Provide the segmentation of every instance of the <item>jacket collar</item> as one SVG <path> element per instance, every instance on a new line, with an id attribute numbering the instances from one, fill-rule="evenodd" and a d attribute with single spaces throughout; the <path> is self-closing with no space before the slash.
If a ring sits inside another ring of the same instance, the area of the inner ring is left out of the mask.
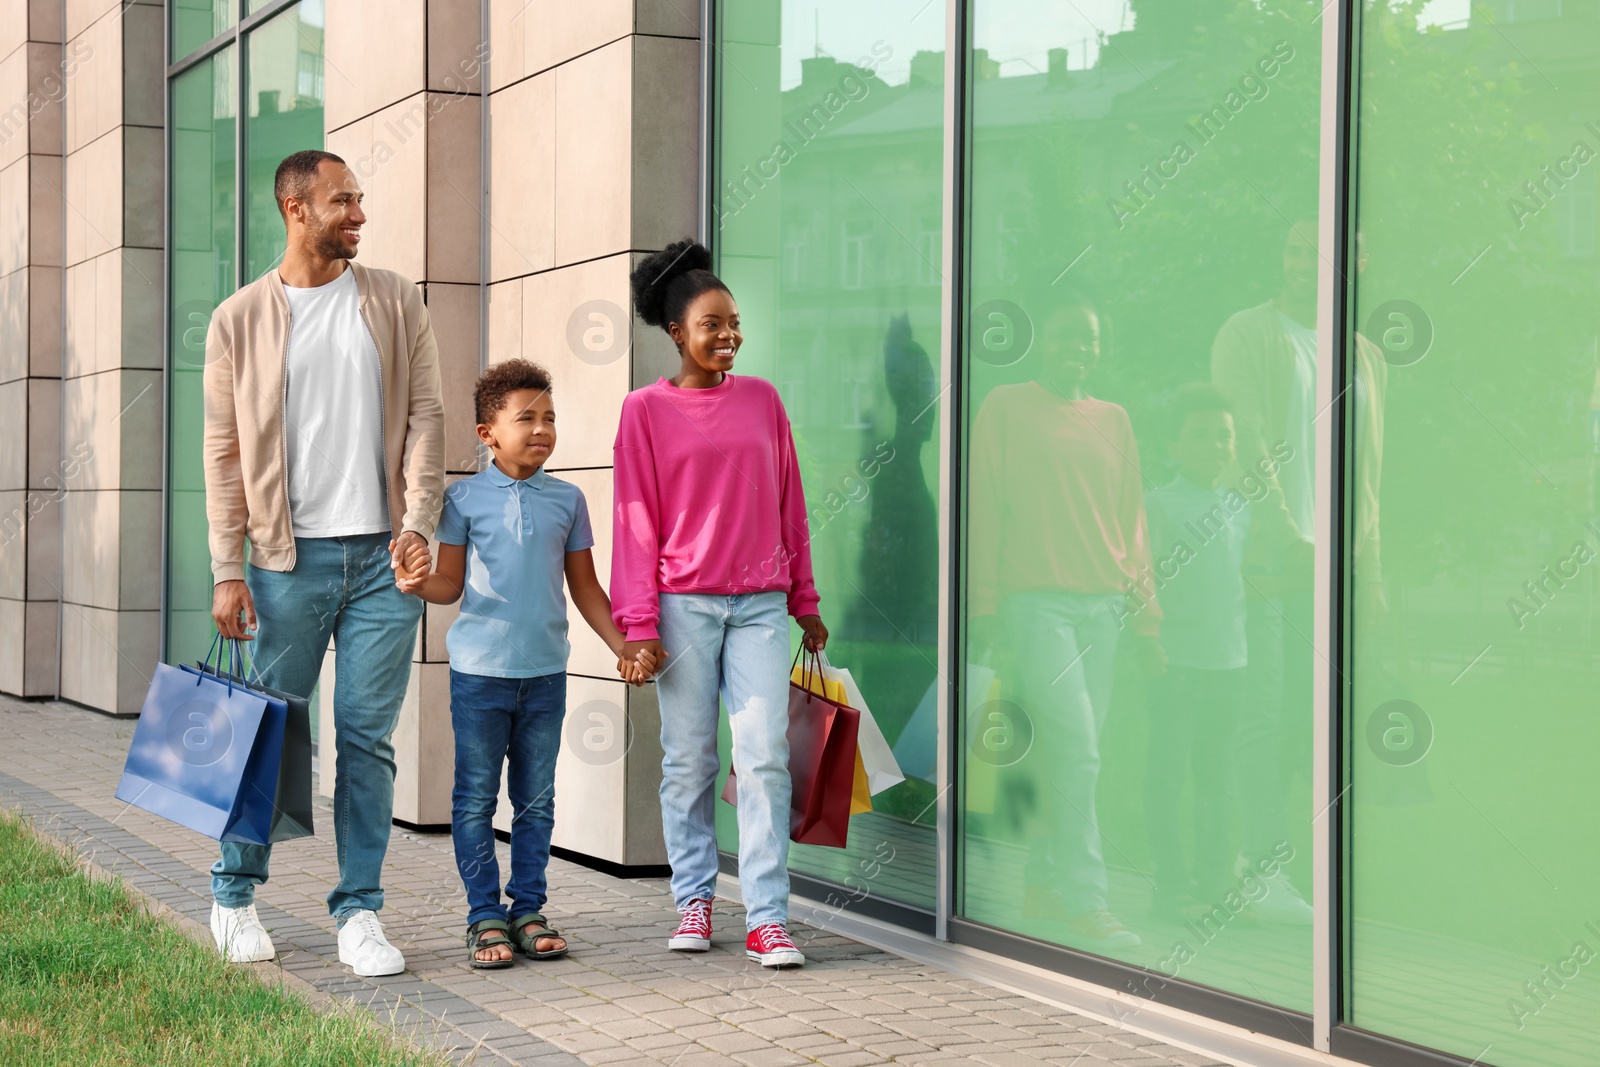
<path id="1" fill-rule="evenodd" d="M 274 303 L 283 314 L 287 315 L 289 311 L 288 303 L 283 284 L 276 265 L 254 283 L 266 286 Z M 346 269 L 352 272 L 357 287 L 359 307 L 364 311 L 366 307 L 370 291 L 370 284 L 365 267 L 354 260 L 348 260 Z"/>
<path id="2" fill-rule="evenodd" d="M 500 487 L 508 487 L 517 484 L 517 480 L 510 477 L 491 461 L 490 465 L 485 469 L 485 475 L 490 484 Z M 535 473 L 525 480 L 532 488 L 539 490 L 543 489 L 549 476 L 542 466 Z"/>

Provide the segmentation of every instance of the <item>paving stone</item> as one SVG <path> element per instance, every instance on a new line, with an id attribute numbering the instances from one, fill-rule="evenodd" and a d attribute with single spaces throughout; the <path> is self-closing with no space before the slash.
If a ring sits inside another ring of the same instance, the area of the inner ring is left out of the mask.
<path id="1" fill-rule="evenodd" d="M 274 850 L 274 876 L 258 894 L 259 909 L 281 952 L 278 961 L 254 968 L 267 981 L 308 985 L 359 1008 L 419 1047 L 445 1049 L 455 1062 L 533 1067 L 650 1063 L 673 1067 L 859 1067 L 892 1061 L 898 1064 L 1072 1065 L 1083 1067 L 1210 1067 L 1216 1062 L 1140 1035 L 797 924 L 794 933 L 811 960 L 804 970 L 772 973 L 743 958 L 744 909 L 718 901 L 718 934 L 706 955 L 673 955 L 662 942 L 676 918 L 665 879 L 617 879 L 556 858 L 549 865 L 552 921 L 570 934 L 572 955 L 497 971 L 473 970 L 462 955 L 465 900 L 448 835 L 393 830 L 385 871 L 384 926 L 412 968 L 403 975 L 361 980 L 337 963 L 337 944 L 324 901 L 338 878 L 329 801 L 318 796 L 316 818 L 325 835 L 281 844 Z M 208 868 L 216 856 L 216 844 L 113 798 L 133 725 L 63 704 L 0 700 L 0 804 L 17 810 L 144 894 L 205 926 L 210 908 Z M 496 844 L 502 870 L 509 869 L 507 845 Z"/>

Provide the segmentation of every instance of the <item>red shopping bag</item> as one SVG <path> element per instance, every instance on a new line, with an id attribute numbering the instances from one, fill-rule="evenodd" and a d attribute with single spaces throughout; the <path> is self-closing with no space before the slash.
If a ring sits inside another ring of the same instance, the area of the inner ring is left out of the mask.
<path id="1" fill-rule="evenodd" d="M 857 758 L 857 745 L 860 711 L 813 691 L 808 686 L 791 682 L 789 693 L 789 719 L 787 731 L 791 784 L 791 841 L 838 848 L 846 847 Z M 729 804 L 737 805 L 736 766 L 729 774 L 721 795 Z"/>

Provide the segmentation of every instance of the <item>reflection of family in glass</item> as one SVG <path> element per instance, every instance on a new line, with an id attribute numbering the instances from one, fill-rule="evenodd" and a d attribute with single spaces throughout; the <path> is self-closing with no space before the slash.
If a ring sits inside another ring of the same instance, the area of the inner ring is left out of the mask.
<path id="1" fill-rule="evenodd" d="M 1026 754 L 998 762 L 997 832 L 1022 849 L 1021 912 L 1040 935 L 1094 951 L 1133 947 L 1141 941 L 1118 914 L 1147 911 L 1153 922 L 1223 923 L 1243 909 L 1258 923 L 1308 926 L 1312 910 L 1288 879 L 1288 785 L 1282 769 L 1309 759 L 1315 376 L 1315 222 L 1290 230 L 1278 296 L 1228 317 L 1211 344 L 1209 380 L 1171 388 L 1139 432 L 1148 453 L 1143 467 L 1129 412 L 1091 394 L 1106 325 L 1093 298 L 1057 290 L 1034 312 L 1036 339 L 1026 364 L 1031 380 L 993 387 L 978 407 L 970 442 L 968 556 L 969 672 L 982 680 L 993 669 L 999 694 L 968 694 L 968 739 L 983 745 L 985 718 L 1024 715 L 1033 742 Z M 1122 735 L 1141 687 L 1147 714 L 1142 766 L 1111 768 L 1114 779 L 1141 781 L 1146 840 L 1103 830 L 1097 806 L 1108 717 Z M 1139 871 L 1139 891 L 1120 894 L 1107 885 L 1110 867 Z M 1113 681 L 1124 642 L 1139 670 Z M 1157 462 L 1172 473 L 1152 477 Z"/>

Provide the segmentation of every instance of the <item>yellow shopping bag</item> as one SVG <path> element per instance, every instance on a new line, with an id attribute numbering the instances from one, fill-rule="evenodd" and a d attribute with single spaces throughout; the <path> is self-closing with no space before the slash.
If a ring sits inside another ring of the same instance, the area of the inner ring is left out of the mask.
<path id="1" fill-rule="evenodd" d="M 836 703 L 852 706 L 842 681 L 825 677 L 820 673 L 797 664 L 792 670 L 791 679 L 794 685 L 807 689 Z M 866 768 L 858 745 L 855 757 L 855 767 L 850 814 L 853 815 L 873 810 Z"/>
<path id="2" fill-rule="evenodd" d="M 983 758 L 980 752 L 982 731 L 990 725 L 983 721 L 986 710 L 1000 700 L 1000 681 L 995 677 L 984 694 L 983 701 L 968 712 L 977 720 L 967 726 L 975 741 L 969 747 L 969 758 L 965 760 L 965 807 L 968 812 L 991 814 L 995 813 L 998 778 L 998 768 L 993 760 Z"/>

